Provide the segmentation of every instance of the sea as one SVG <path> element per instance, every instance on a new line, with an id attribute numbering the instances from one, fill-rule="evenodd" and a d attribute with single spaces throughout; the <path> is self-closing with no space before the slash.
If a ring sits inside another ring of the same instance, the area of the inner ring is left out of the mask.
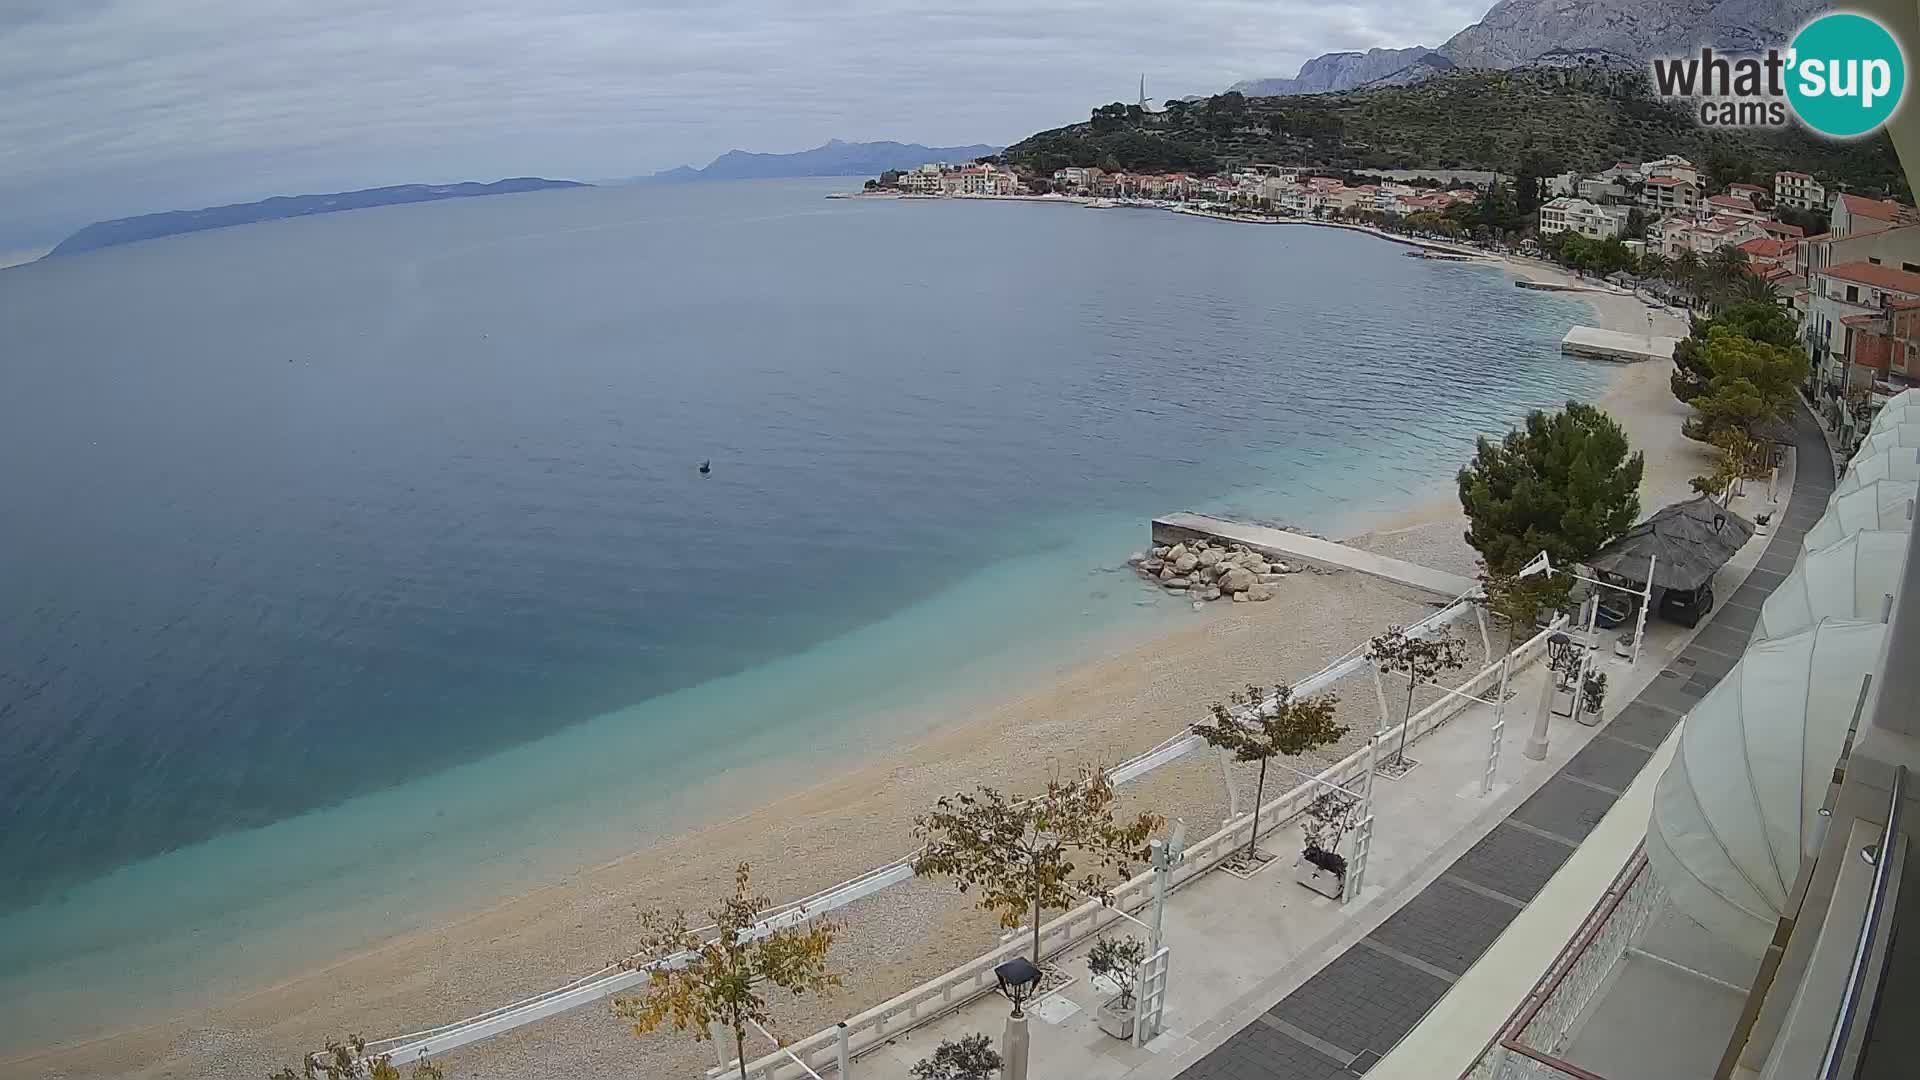
<path id="1" fill-rule="evenodd" d="M 1500 434 L 1529 410 L 1599 393 L 1607 371 L 1561 356 L 1557 341 L 1587 310 L 1574 299 L 1518 289 L 1498 268 L 1406 258 L 1400 245 L 1341 229 L 1228 223 L 1157 211 L 961 200 L 826 200 L 855 181 L 807 180 L 576 189 L 363 210 L 174 237 L 0 270 L 0 999 L 0 1047 L 76 1038 L 149 1011 L 282 977 L 625 852 L 688 821 L 685 795 L 733 769 L 804 781 L 850 756 L 925 734 L 941 700 L 1039 675 L 1082 654 L 1202 616 L 1123 569 L 1156 514 L 1190 508 L 1337 533 L 1366 516 L 1443 495 L 1480 434 Z"/>

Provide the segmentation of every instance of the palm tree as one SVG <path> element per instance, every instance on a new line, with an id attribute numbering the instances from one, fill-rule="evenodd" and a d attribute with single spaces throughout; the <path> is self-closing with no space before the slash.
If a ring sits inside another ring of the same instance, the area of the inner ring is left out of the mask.
<path id="1" fill-rule="evenodd" d="M 1731 302 L 1730 297 L 1736 292 L 1742 279 L 1749 276 L 1746 253 L 1732 244 L 1714 250 L 1705 262 L 1705 276 L 1714 309 L 1721 310 Z"/>
<path id="2" fill-rule="evenodd" d="M 1755 302 L 1778 305 L 1779 300 L 1777 284 L 1756 272 L 1749 271 L 1744 274 L 1734 287 L 1731 298 L 1735 302 Z"/>
<path id="3" fill-rule="evenodd" d="M 1680 290 L 1698 300 L 1700 293 L 1704 266 L 1696 253 L 1689 249 L 1682 251 L 1672 260 L 1669 273 L 1670 278 Z"/>
<path id="4" fill-rule="evenodd" d="M 1639 258 L 1637 272 L 1642 279 L 1652 282 L 1669 280 L 1672 270 L 1672 263 L 1656 250 L 1648 250 Z"/>

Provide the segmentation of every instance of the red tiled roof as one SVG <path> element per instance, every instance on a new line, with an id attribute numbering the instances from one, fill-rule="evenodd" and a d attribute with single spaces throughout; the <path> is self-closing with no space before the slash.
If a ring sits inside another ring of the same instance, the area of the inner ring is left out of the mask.
<path id="1" fill-rule="evenodd" d="M 1736 191 L 1750 191 L 1758 193 L 1764 193 L 1765 189 L 1757 185 L 1745 183 L 1733 183 L 1728 185 L 1729 192 Z"/>
<path id="2" fill-rule="evenodd" d="M 1680 178 L 1674 177 L 1661 176 L 1648 179 L 1645 183 L 1650 186 L 1673 186 L 1682 184 L 1688 182 Z"/>
<path id="3" fill-rule="evenodd" d="M 1795 239 L 1804 238 L 1804 230 L 1798 226 L 1775 221 L 1761 222 L 1762 227 L 1770 233 L 1777 234 L 1784 237 Z"/>
<path id="4" fill-rule="evenodd" d="M 1739 245 L 1739 249 L 1746 252 L 1751 256 L 1763 258 L 1779 258 L 1794 251 L 1795 245 L 1790 241 L 1776 239 L 1768 237 L 1750 239 Z"/>
<path id="5" fill-rule="evenodd" d="M 1884 221 L 1893 221 L 1912 210 L 1899 204 L 1852 194 L 1842 194 L 1840 198 L 1848 213 Z"/>
<path id="6" fill-rule="evenodd" d="M 1709 197 L 1706 201 L 1709 205 L 1740 209 L 1752 212 L 1754 208 L 1749 200 L 1726 194 L 1717 194 Z"/>
<path id="7" fill-rule="evenodd" d="M 1885 290 L 1902 292 L 1912 295 L 1920 295 L 1920 274 L 1860 260 L 1828 267 L 1824 272 L 1827 276 L 1875 287 Z"/>
<path id="8" fill-rule="evenodd" d="M 1796 171 L 1786 170 L 1776 171 L 1775 178 L 1786 177 L 1809 180 L 1814 179 L 1810 174 Z"/>

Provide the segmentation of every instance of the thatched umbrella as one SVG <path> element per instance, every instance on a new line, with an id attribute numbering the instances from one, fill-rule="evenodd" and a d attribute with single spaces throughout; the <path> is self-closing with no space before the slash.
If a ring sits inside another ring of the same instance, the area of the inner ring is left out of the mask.
<path id="1" fill-rule="evenodd" d="M 1690 591 L 1701 588 L 1754 534 L 1755 525 L 1704 495 L 1663 508 L 1602 549 L 1589 563 L 1594 569 L 1628 582 L 1645 583 L 1650 556 L 1654 558 L 1654 587 Z"/>

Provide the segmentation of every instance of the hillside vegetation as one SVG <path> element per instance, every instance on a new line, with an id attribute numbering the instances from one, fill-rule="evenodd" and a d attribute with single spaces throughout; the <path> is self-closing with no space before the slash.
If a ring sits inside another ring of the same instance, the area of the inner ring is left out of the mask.
<path id="1" fill-rule="evenodd" d="M 1212 173 L 1258 161 L 1349 169 L 1470 169 L 1516 173 L 1529 156 L 1549 171 L 1601 169 L 1617 161 L 1640 161 L 1675 153 L 1715 168 L 1717 182 L 1769 175 L 1778 168 L 1796 168 L 1864 191 L 1904 195 L 1905 183 L 1889 139 L 1882 134 L 1848 143 L 1815 138 L 1801 129 L 1716 131 L 1698 126 L 1691 112 L 1650 97 L 1643 72 L 1593 66 L 1444 71 L 1414 84 L 1312 96 L 1248 97 L 1232 92 L 1190 102 L 1172 101 L 1164 112 L 1143 114 L 1136 106 L 1114 104 L 1095 109 L 1091 120 L 1031 136 L 1004 151 L 1008 163 L 1040 177 L 1069 165 L 1156 172 L 1179 170 Z"/>

